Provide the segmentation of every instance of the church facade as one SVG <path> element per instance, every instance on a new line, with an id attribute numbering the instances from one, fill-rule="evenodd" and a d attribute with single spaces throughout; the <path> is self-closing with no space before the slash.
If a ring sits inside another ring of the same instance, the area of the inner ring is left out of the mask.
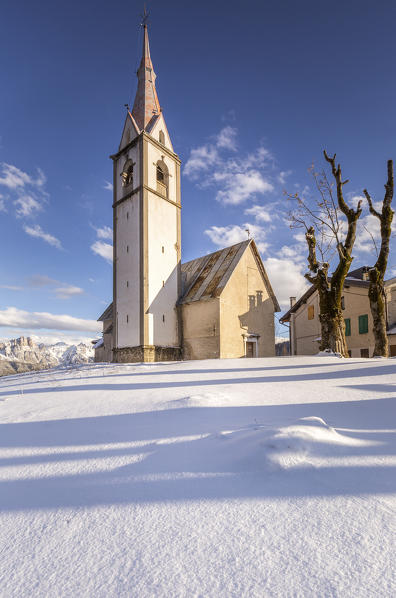
<path id="1" fill-rule="evenodd" d="M 157 95 L 147 29 L 144 24 L 142 59 L 138 71 L 138 87 L 132 111 L 128 110 L 118 151 L 113 156 L 113 302 L 98 319 L 103 322 L 103 337 L 95 346 L 95 361 L 134 362 L 252 356 L 270 356 L 275 354 L 274 313 L 279 307 L 255 243 L 252 239 L 184 264 L 181 263 L 181 212 L 180 159 L 174 151 Z"/>

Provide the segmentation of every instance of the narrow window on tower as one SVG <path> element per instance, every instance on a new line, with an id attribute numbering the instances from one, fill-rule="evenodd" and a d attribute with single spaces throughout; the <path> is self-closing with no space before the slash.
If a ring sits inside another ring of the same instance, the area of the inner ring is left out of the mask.
<path id="1" fill-rule="evenodd" d="M 165 145 L 165 136 L 163 131 L 161 130 L 159 133 L 159 142 L 163 145 Z"/>
<path id="2" fill-rule="evenodd" d="M 133 163 L 131 159 L 128 159 L 125 163 L 121 174 L 122 184 L 123 188 L 129 186 L 133 184 Z"/>
<path id="3" fill-rule="evenodd" d="M 163 322 L 165 322 L 165 315 L 163 315 L 162 318 Z"/>
<path id="4" fill-rule="evenodd" d="M 157 161 L 156 169 L 157 191 L 159 193 L 164 197 L 168 197 L 168 182 L 169 176 L 168 169 L 166 165 L 163 160 Z"/>
<path id="5" fill-rule="evenodd" d="M 129 287 L 129 281 L 126 281 L 126 286 Z"/>
<path id="6" fill-rule="evenodd" d="M 129 219 L 129 212 L 126 213 L 126 218 Z"/>
<path id="7" fill-rule="evenodd" d="M 162 246 L 162 253 L 164 253 L 164 246 Z"/>
<path id="8" fill-rule="evenodd" d="M 126 248 L 127 253 L 129 253 L 129 245 L 127 245 Z"/>
<path id="9" fill-rule="evenodd" d="M 129 320 L 129 317 L 127 313 L 126 317 L 126 321 L 128 324 Z"/>

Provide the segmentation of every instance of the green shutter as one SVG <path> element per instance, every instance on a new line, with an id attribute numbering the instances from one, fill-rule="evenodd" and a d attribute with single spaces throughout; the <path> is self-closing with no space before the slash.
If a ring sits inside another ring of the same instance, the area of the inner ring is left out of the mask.
<path id="1" fill-rule="evenodd" d="M 346 318 L 344 321 L 345 323 L 345 336 L 350 336 L 351 334 L 351 323 L 350 318 Z"/>
<path id="2" fill-rule="evenodd" d="M 359 316 L 359 334 L 363 334 L 368 333 L 368 315 L 367 314 Z"/>

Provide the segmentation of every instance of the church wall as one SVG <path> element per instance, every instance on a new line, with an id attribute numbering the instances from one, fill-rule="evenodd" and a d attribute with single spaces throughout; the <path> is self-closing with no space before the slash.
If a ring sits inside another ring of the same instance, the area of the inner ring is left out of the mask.
<path id="1" fill-rule="evenodd" d="M 148 198 L 147 202 L 148 210 L 147 224 L 148 230 L 148 292 L 149 314 L 148 344 L 162 346 L 178 346 L 178 324 L 176 306 L 179 292 L 178 287 L 179 270 L 178 259 L 179 242 L 178 223 L 178 213 L 179 208 L 148 189 Z M 156 190 L 156 162 L 163 159 L 169 170 L 169 199 L 176 201 L 176 166 L 174 161 L 161 153 L 157 147 L 148 143 L 148 188 Z"/>
<path id="2" fill-rule="evenodd" d="M 267 357 L 275 355 L 274 305 L 272 300 L 269 296 L 250 246 L 241 258 L 220 297 L 220 327 L 221 335 L 220 358 L 228 358 L 245 357 L 244 333 L 251 334 L 258 334 L 258 357 Z"/>
<path id="3" fill-rule="evenodd" d="M 173 148 L 169 134 L 166 125 L 163 115 L 161 113 L 160 117 L 154 126 L 150 134 L 152 136 L 158 141 L 161 142 L 159 135 L 160 131 L 162 131 L 164 135 L 165 144 L 164 144 L 167 149 L 173 152 Z"/>
<path id="4" fill-rule="evenodd" d="M 198 301 L 182 305 L 183 341 L 183 359 L 189 360 L 198 359 L 212 359 L 220 357 L 220 322 L 219 299 L 215 298 L 207 301 Z"/>
<path id="5" fill-rule="evenodd" d="M 176 187 L 177 183 L 176 168 L 176 162 L 155 145 L 150 143 L 148 147 L 148 162 L 147 183 L 150 188 L 156 190 L 157 185 L 156 174 L 156 166 L 157 162 L 162 160 L 167 166 L 169 173 L 169 192 L 168 196 L 172 201 L 176 202 Z"/>
<path id="6" fill-rule="evenodd" d="M 115 207 L 117 220 L 116 229 L 116 261 L 114 265 L 116 272 L 117 346 L 122 347 L 135 346 L 140 344 L 140 320 L 139 316 L 140 308 L 140 218 L 139 193 L 135 193 Z M 138 148 L 135 146 L 117 160 L 116 177 L 114 182 L 117 202 L 139 185 L 140 174 Z M 125 162 L 129 157 L 135 163 L 133 183 L 130 188 L 121 186 L 121 175 Z"/>

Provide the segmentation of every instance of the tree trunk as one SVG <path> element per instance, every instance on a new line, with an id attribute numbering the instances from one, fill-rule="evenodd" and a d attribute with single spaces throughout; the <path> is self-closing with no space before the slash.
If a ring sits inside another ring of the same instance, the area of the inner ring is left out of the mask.
<path id="1" fill-rule="evenodd" d="M 388 341 L 386 329 L 386 310 L 384 285 L 380 273 L 376 268 L 372 268 L 369 273 L 370 277 L 370 285 L 368 294 L 370 303 L 370 307 L 373 320 L 373 331 L 375 339 L 375 345 L 373 355 L 373 357 L 388 357 L 389 353 Z"/>
<path id="2" fill-rule="evenodd" d="M 319 318 L 321 325 L 321 343 L 319 347 L 321 351 L 329 351 L 340 354 L 343 357 L 349 357 L 345 335 L 345 327 L 341 304 L 341 290 L 333 286 L 329 290 L 327 281 L 323 279 L 321 284 L 316 286 L 319 294 L 320 310 Z"/>
<path id="3" fill-rule="evenodd" d="M 381 237 L 381 247 L 374 267 L 370 269 L 369 275 L 370 279 L 369 295 L 370 307 L 373 319 L 373 332 L 375 340 L 375 345 L 373 357 L 388 357 L 389 353 L 388 340 L 386 332 L 386 305 L 384 281 L 389 255 L 391 231 L 391 227 L 394 213 L 391 207 L 394 191 L 393 160 L 388 160 L 387 167 L 388 177 L 385 186 L 385 196 L 382 205 L 382 209 L 379 213 L 375 208 L 369 193 L 365 188 L 364 193 L 368 202 L 370 213 L 378 219 L 380 223 Z"/>

